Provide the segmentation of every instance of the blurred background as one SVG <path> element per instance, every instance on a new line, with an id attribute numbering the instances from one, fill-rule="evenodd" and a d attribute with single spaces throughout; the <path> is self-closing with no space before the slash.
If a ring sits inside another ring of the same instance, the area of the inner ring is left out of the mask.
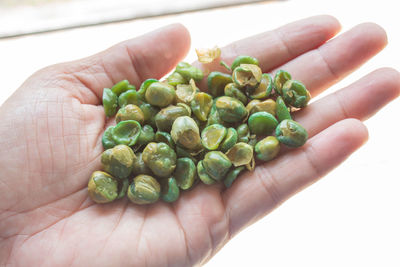
<path id="1" fill-rule="evenodd" d="M 319 14 L 329 14 L 337 17 L 342 24 L 344 31 L 362 22 L 371 21 L 380 24 L 388 33 L 389 43 L 385 50 L 348 77 L 328 90 L 324 95 L 347 85 L 377 68 L 388 66 L 400 70 L 400 58 L 399 53 L 400 41 L 398 8 L 396 0 L 364 1 L 333 1 L 303 0 L 291 1 L 177 0 L 173 1 L 151 0 L 142 1 L 114 0 L 0 0 L 0 103 L 4 102 L 33 72 L 48 65 L 81 58 L 103 50 L 116 43 L 142 34 L 167 24 L 179 22 L 188 27 L 192 37 L 192 48 L 185 60 L 189 62 L 196 60 L 194 48 L 223 46 L 235 40 L 275 28 L 292 21 Z M 317 183 L 296 195 L 276 210 L 238 235 L 221 250 L 206 266 L 308 266 L 400 266 L 400 211 L 399 132 L 400 100 L 396 100 L 375 116 L 366 122 L 370 135 L 369 142 L 343 164 Z"/>

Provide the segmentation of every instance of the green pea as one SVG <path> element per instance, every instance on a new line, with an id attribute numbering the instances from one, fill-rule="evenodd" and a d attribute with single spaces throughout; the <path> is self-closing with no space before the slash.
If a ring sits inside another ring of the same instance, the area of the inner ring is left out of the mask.
<path id="1" fill-rule="evenodd" d="M 260 68 L 256 65 L 250 64 L 241 64 L 241 65 L 235 68 L 232 75 L 232 79 L 236 84 L 239 88 L 244 88 L 248 91 L 249 90 L 254 90 L 259 84 L 261 80 L 262 76 L 262 72 Z"/>
<path id="2" fill-rule="evenodd" d="M 173 72 L 172 74 L 168 76 L 167 80 L 168 84 L 173 85 L 171 86 L 176 86 L 180 84 L 183 84 L 187 82 L 183 76 L 177 72 Z"/>
<path id="3" fill-rule="evenodd" d="M 234 69 L 242 64 L 248 64 L 259 65 L 259 61 L 256 58 L 249 56 L 242 55 L 235 58 L 235 59 L 231 65 L 231 71 L 236 70 Z"/>
<path id="4" fill-rule="evenodd" d="M 118 194 L 118 183 L 116 179 L 110 175 L 104 172 L 99 171 L 95 171 L 91 176 L 88 185 L 88 192 L 91 199 L 97 203 L 107 203 L 111 202 L 117 198 Z"/>
<path id="5" fill-rule="evenodd" d="M 110 174 L 117 178 L 123 179 L 128 177 L 132 171 L 133 163 L 135 156 L 131 148 L 125 145 L 118 145 L 114 147 L 103 152 L 101 156 L 101 162 L 105 171 Z"/>
<path id="6" fill-rule="evenodd" d="M 239 125 L 236 129 L 238 136 L 238 142 L 243 142 L 247 143 L 249 140 L 250 134 L 250 130 L 248 124 L 244 123 L 244 124 Z"/>
<path id="7" fill-rule="evenodd" d="M 139 136 L 141 131 L 141 127 L 139 122 L 132 120 L 125 120 L 127 121 L 122 121 L 112 128 L 111 131 L 112 137 L 115 142 L 115 143 L 120 144 L 131 146 L 135 145 Z"/>
<path id="8" fill-rule="evenodd" d="M 189 116 L 187 109 L 181 106 L 172 106 L 172 105 L 162 109 L 157 113 L 155 117 L 155 121 L 157 128 L 159 131 L 170 132 L 172 127 L 172 125 L 177 118 L 183 116 Z"/>
<path id="9" fill-rule="evenodd" d="M 215 180 L 209 176 L 205 169 L 203 165 L 203 161 L 201 160 L 200 160 L 197 165 L 197 174 L 200 180 L 205 184 L 210 185 L 216 183 L 216 180 Z"/>
<path id="10" fill-rule="evenodd" d="M 242 102 L 234 98 L 226 96 L 223 96 L 218 98 L 216 102 L 216 108 L 219 114 L 220 118 L 224 121 L 233 123 L 242 121 L 248 114 L 246 109 Z"/>
<path id="11" fill-rule="evenodd" d="M 234 181 L 238 178 L 239 174 L 243 171 L 245 167 L 243 165 L 232 170 L 227 174 L 225 179 L 224 180 L 224 184 L 228 189 L 231 186 Z"/>
<path id="12" fill-rule="evenodd" d="M 249 93 L 249 97 L 253 99 L 263 99 L 269 96 L 271 93 L 273 86 L 272 76 L 270 74 L 264 73 L 266 74 L 262 74 L 261 80 L 259 84 L 254 90 L 250 90 Z"/>
<path id="13" fill-rule="evenodd" d="M 217 150 L 220 144 L 224 139 L 227 133 L 227 129 L 222 125 L 218 124 L 215 124 L 208 126 L 202 131 L 201 136 L 201 142 L 204 147 L 209 150 Z"/>
<path id="14" fill-rule="evenodd" d="M 116 94 L 112 92 L 112 90 L 108 88 L 104 88 L 103 93 L 102 100 L 105 113 L 105 114 L 107 117 L 111 117 L 115 115 L 117 111 L 118 103 L 118 99 Z"/>
<path id="15" fill-rule="evenodd" d="M 114 126 L 109 126 L 105 131 L 103 134 L 102 139 L 102 144 L 104 149 L 108 149 L 113 147 L 117 145 L 117 144 L 112 137 L 112 128 L 113 130 Z"/>
<path id="16" fill-rule="evenodd" d="M 151 171 L 146 165 L 143 160 L 142 153 L 140 152 L 136 154 L 133 160 L 132 170 L 132 174 L 135 176 L 139 175 L 140 174 L 146 174 L 150 175 L 152 174 Z"/>
<path id="17" fill-rule="evenodd" d="M 166 132 L 158 131 L 157 131 L 155 135 L 155 141 L 157 142 L 161 142 L 165 143 L 171 147 L 173 149 L 175 149 L 175 143 L 172 138 L 170 134 Z"/>
<path id="18" fill-rule="evenodd" d="M 278 124 L 278 122 L 273 115 L 267 112 L 261 111 L 263 112 L 258 112 L 254 113 L 249 117 L 248 122 L 249 128 L 251 133 L 258 135 L 268 135 L 273 132 Z"/>
<path id="19" fill-rule="evenodd" d="M 267 100 L 260 101 L 255 103 L 254 104 L 251 109 L 250 113 L 249 113 L 250 115 L 257 112 L 264 111 L 269 113 L 273 115 L 274 117 L 276 114 L 276 103 L 275 101 L 271 99 L 267 99 Z"/>
<path id="20" fill-rule="evenodd" d="M 291 79 L 291 75 L 286 71 L 282 70 L 278 70 L 276 74 L 275 73 L 274 82 L 274 87 L 277 94 L 282 95 L 282 90 L 283 86 L 287 81 Z"/>
<path id="21" fill-rule="evenodd" d="M 229 170 L 231 168 L 232 164 L 228 157 L 223 153 L 219 151 L 211 151 L 206 154 L 203 161 L 203 165 L 206 171 L 210 177 L 214 179 L 219 181 L 223 179 Z"/>
<path id="22" fill-rule="evenodd" d="M 141 129 L 140 134 L 137 140 L 137 144 L 140 145 L 146 145 L 151 142 L 155 141 L 155 134 L 153 128 L 149 125 L 144 125 Z"/>
<path id="23" fill-rule="evenodd" d="M 216 97 L 224 95 L 224 90 L 225 86 L 229 83 L 232 83 L 232 79 L 231 75 L 219 72 L 211 72 L 208 76 L 207 80 L 208 88 L 209 93 L 214 97 Z"/>
<path id="24" fill-rule="evenodd" d="M 175 170 L 173 175 L 177 181 L 178 186 L 182 189 L 185 190 L 191 188 L 196 178 L 196 167 L 193 161 L 189 158 L 179 158 L 177 161 Z"/>
<path id="25" fill-rule="evenodd" d="M 132 104 L 129 104 L 119 109 L 116 115 L 116 122 L 119 123 L 120 121 L 133 120 L 139 122 L 142 126 L 144 122 L 144 115 L 141 109 L 137 106 Z"/>
<path id="26" fill-rule="evenodd" d="M 309 92 L 306 88 L 301 82 L 294 80 L 289 80 L 283 85 L 282 90 L 282 96 L 284 100 L 287 104 L 297 108 L 301 108 L 305 107 L 308 103 L 311 97 L 311 96 Z"/>
<path id="27" fill-rule="evenodd" d="M 243 142 L 240 142 L 235 144 L 232 148 L 225 153 L 225 154 L 235 167 L 242 166 L 250 163 L 253 157 L 253 148 L 252 146 L 248 144 Z"/>
<path id="28" fill-rule="evenodd" d="M 126 194 L 127 190 L 129 186 L 129 179 L 126 178 L 124 179 L 123 180 L 119 182 L 118 187 L 118 195 L 116 199 L 120 199 L 124 197 Z"/>
<path id="29" fill-rule="evenodd" d="M 141 85 L 138 91 L 138 95 L 141 100 L 143 101 L 145 100 L 145 96 L 148 88 L 152 83 L 160 82 L 156 79 L 152 79 L 152 78 L 144 81 Z"/>
<path id="30" fill-rule="evenodd" d="M 159 198 L 161 189 L 159 184 L 156 179 L 151 176 L 147 175 L 137 175 L 133 180 L 131 184 L 128 189 L 128 197 L 131 202 L 138 204 L 148 204 L 156 202 Z"/>
<path id="31" fill-rule="evenodd" d="M 291 120 L 292 119 L 290 113 L 289 109 L 288 108 L 285 104 L 281 96 L 279 96 L 276 100 L 276 115 L 279 122 L 283 121 L 283 120 L 287 119 Z"/>
<path id="32" fill-rule="evenodd" d="M 269 136 L 261 140 L 255 145 L 255 149 L 256 157 L 261 160 L 266 161 L 267 161 L 271 160 L 277 156 L 280 150 L 280 146 L 279 142 L 277 138 L 273 136 Z"/>
<path id="33" fill-rule="evenodd" d="M 212 107 L 213 101 L 212 96 L 206 93 L 202 92 L 199 92 L 195 94 L 193 99 L 190 104 L 194 115 L 201 121 L 207 121 L 209 113 L 210 113 Z"/>
<path id="34" fill-rule="evenodd" d="M 130 85 L 128 80 L 122 80 L 114 85 L 111 89 L 117 96 L 121 96 L 120 95 L 128 90 L 136 90 L 135 86 L 131 85 Z"/>
<path id="35" fill-rule="evenodd" d="M 216 107 L 215 102 L 216 102 L 214 98 L 213 103 L 208 117 L 206 126 L 212 125 L 215 124 L 219 124 L 223 125 L 226 123 L 221 119 Z"/>
<path id="36" fill-rule="evenodd" d="M 199 89 L 196 86 L 193 79 L 191 79 L 189 83 L 190 84 L 180 84 L 176 86 L 176 101 L 179 103 L 191 104 L 190 103 Z"/>
<path id="37" fill-rule="evenodd" d="M 191 79 L 192 79 L 198 82 L 202 80 L 204 75 L 203 76 L 203 72 L 199 69 L 193 66 L 188 63 L 184 62 L 180 62 L 176 67 L 175 72 L 177 72 L 178 73 L 188 81 Z"/>
<path id="38" fill-rule="evenodd" d="M 227 96 L 235 98 L 242 102 L 245 106 L 247 104 L 248 100 L 247 96 L 239 89 L 235 83 L 230 83 L 225 86 L 224 91 L 225 96 Z"/>
<path id="39" fill-rule="evenodd" d="M 172 138 L 176 144 L 190 150 L 194 150 L 200 147 L 201 143 L 201 140 L 198 126 L 192 118 L 188 116 L 177 117 L 172 126 L 171 133 Z"/>
<path id="40" fill-rule="evenodd" d="M 159 108 L 147 103 L 143 103 L 140 105 L 140 109 L 142 110 L 144 117 L 144 123 L 147 124 L 151 125 L 154 128 L 156 128 L 155 116 L 160 110 Z"/>
<path id="41" fill-rule="evenodd" d="M 148 86 L 145 94 L 145 98 L 148 103 L 155 106 L 162 107 L 160 108 L 165 107 L 171 104 L 172 104 L 176 97 L 175 88 L 172 86 L 168 84 L 159 82 L 156 82 L 152 83 Z"/>
<path id="42" fill-rule="evenodd" d="M 228 128 L 227 133 L 223 141 L 220 146 L 220 150 L 223 152 L 225 152 L 229 150 L 231 148 L 237 143 L 238 137 L 237 131 L 234 128 L 230 127 L 232 128 Z"/>
<path id="43" fill-rule="evenodd" d="M 169 177 L 175 169 L 176 165 L 176 154 L 174 150 L 170 148 L 167 144 L 163 143 L 159 143 L 151 142 L 145 147 L 142 153 L 142 157 L 147 167 L 149 167 L 152 172 L 157 176 L 162 177 Z"/>
<path id="44" fill-rule="evenodd" d="M 139 106 L 143 104 L 143 100 L 141 99 L 140 98 L 138 92 L 135 90 L 127 90 L 119 95 L 118 100 L 118 104 L 120 108 L 122 108 L 127 105 L 130 104 L 136 105 Z"/>
<path id="45" fill-rule="evenodd" d="M 288 146 L 293 147 L 299 147 L 305 144 L 306 140 L 307 142 L 308 135 L 307 131 L 298 123 L 292 120 L 288 120 L 286 119 L 279 123 L 279 124 L 276 129 L 275 134 L 278 140 L 282 143 Z"/>
<path id="46" fill-rule="evenodd" d="M 179 194 L 180 194 L 178 185 L 176 180 L 174 177 L 170 177 L 170 178 L 161 181 L 161 197 L 163 201 L 169 203 L 174 202 L 179 198 Z"/>

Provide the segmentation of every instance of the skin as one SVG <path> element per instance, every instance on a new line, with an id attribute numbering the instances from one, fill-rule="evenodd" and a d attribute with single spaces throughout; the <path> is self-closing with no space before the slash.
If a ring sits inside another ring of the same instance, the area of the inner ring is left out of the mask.
<path id="1" fill-rule="evenodd" d="M 137 87 L 147 78 L 161 78 L 183 59 L 190 46 L 189 32 L 181 25 L 171 25 L 140 37 L 116 45 L 103 52 L 81 60 L 51 66 L 39 71 L 29 78 L 0 108 L 0 170 L 0 265 L 15 266 L 178 266 L 199 265 L 208 261 L 219 249 L 244 228 L 266 215 L 288 198 L 303 188 L 313 183 L 341 163 L 367 140 L 368 134 L 362 122 L 399 95 L 400 77 L 398 71 L 387 68 L 376 70 L 350 85 L 313 103 L 306 109 L 294 114 L 295 119 L 307 129 L 310 139 L 302 148 L 284 151 L 276 160 L 259 165 L 252 173 L 248 172 L 225 191 L 223 185 L 208 186 L 201 184 L 182 194 L 177 202 L 170 204 L 160 202 L 150 206 L 131 205 L 126 198 L 107 205 L 98 205 L 89 199 L 86 188 L 91 172 L 100 169 L 101 139 L 103 130 L 114 122 L 106 120 L 101 103 L 102 89 L 126 78 Z M 329 16 L 316 16 L 292 23 L 271 31 L 233 43 L 222 49 L 221 59 L 230 64 L 239 55 L 250 55 L 259 59 L 263 72 L 284 69 L 306 84 L 314 97 L 349 74 L 382 49 L 388 43 L 383 29 L 372 23 L 361 24 L 329 41 L 341 29 L 337 20 Z M 223 67 L 213 62 L 213 70 L 224 71 Z M 289 161 L 297 171 L 293 172 L 285 167 Z"/>

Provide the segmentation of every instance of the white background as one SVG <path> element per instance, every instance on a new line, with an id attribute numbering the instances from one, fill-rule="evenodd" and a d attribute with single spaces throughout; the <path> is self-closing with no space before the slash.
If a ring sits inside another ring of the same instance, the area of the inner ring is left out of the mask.
<path id="1" fill-rule="evenodd" d="M 279 208 L 238 235 L 221 250 L 206 266 L 308 266 L 400 266 L 400 176 L 399 172 L 400 130 L 400 101 L 396 100 L 375 116 L 366 122 L 370 135 L 369 142 L 343 164 L 320 181 L 292 198 Z M 29 76 L 38 69 L 51 64 L 80 58 L 102 50 L 118 42 L 141 34 L 170 23 L 181 22 L 188 28 L 192 36 L 192 48 L 186 60 L 190 62 L 195 59 L 194 48 L 220 46 L 244 37 L 277 27 L 291 21 L 319 14 L 330 14 L 336 16 L 342 24 L 344 31 L 364 21 L 376 22 L 385 28 L 389 37 L 389 44 L 385 50 L 343 81 L 329 90 L 331 92 L 352 82 L 376 68 L 388 66 L 400 69 L 400 33 L 398 29 L 400 23 L 397 0 L 363 1 L 338 1 L 299 0 L 295 1 L 273 2 L 154 18 L 4 40 L 0 40 L 0 104 Z"/>

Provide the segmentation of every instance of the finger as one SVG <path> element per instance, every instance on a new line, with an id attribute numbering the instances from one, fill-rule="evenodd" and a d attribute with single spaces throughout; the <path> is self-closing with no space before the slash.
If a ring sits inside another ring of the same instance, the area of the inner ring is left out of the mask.
<path id="1" fill-rule="evenodd" d="M 67 73 L 72 75 L 82 84 L 93 91 L 97 97 L 97 102 L 101 97 L 103 88 L 111 86 L 121 80 L 126 79 L 138 87 L 143 80 L 150 78 L 154 78 L 159 79 L 170 71 L 186 54 L 190 46 L 190 36 L 186 28 L 180 24 L 172 24 L 141 36 L 118 44 L 104 51 L 84 59 L 63 64 L 61 65 Z"/>
<path id="2" fill-rule="evenodd" d="M 340 25 L 336 18 L 326 15 L 320 15 L 293 22 L 274 30 L 265 32 L 242 40 L 237 41 L 226 46 L 221 49 L 221 60 L 230 65 L 237 56 L 242 55 L 247 55 L 252 56 L 258 59 L 260 63 L 260 67 L 266 72 L 294 58 L 303 53 L 319 46 L 334 36 L 340 29 Z M 206 65 L 196 64 L 201 67 L 210 70 L 217 70 L 226 72 L 226 69 L 219 66 L 219 61 Z"/>
<path id="3" fill-rule="evenodd" d="M 344 33 L 321 46 L 304 54 L 289 62 L 279 67 L 278 69 L 283 69 L 291 73 L 293 78 L 301 81 L 306 85 L 312 96 L 316 96 L 325 89 L 334 84 L 359 67 L 369 59 L 383 49 L 387 43 L 387 37 L 385 31 L 378 25 L 371 23 L 365 23 L 357 26 Z"/>
<path id="4" fill-rule="evenodd" d="M 360 121 L 353 119 L 349 119 L 339 122 L 328 128 L 311 139 L 300 149 L 294 150 L 277 159 L 259 166 L 253 172 L 249 172 L 245 174 L 224 193 L 223 197 L 225 201 L 227 215 L 230 219 L 230 232 L 232 236 L 247 225 L 251 224 L 265 215 L 291 196 L 300 190 L 316 181 L 341 163 L 364 143 L 368 139 L 368 134 L 366 128 Z"/>
<path id="5" fill-rule="evenodd" d="M 295 114 L 294 118 L 307 129 L 310 138 L 324 129 L 341 120 L 348 118 L 355 118 L 361 120 L 365 120 L 374 114 L 384 106 L 399 96 L 400 90 L 400 75 L 398 71 L 390 68 L 385 68 L 374 71 L 349 86 L 327 96 L 311 104 L 311 105 Z"/>

